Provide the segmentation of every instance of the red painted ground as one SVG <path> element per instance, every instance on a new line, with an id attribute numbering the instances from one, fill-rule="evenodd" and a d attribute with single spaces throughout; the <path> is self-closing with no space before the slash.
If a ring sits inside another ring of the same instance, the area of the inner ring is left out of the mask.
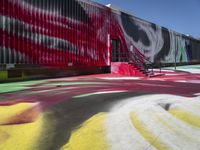
<path id="1" fill-rule="evenodd" d="M 195 74 L 186 72 L 175 72 L 168 70 L 162 72 L 167 75 L 150 78 L 144 77 L 138 77 L 106 74 L 63 78 L 43 80 L 43 81 L 36 83 L 12 83 L 11 87 L 19 85 L 28 89 L 6 92 L 1 92 L 0 97 L 0 112 L 2 107 L 7 106 L 17 106 L 14 104 L 22 104 L 24 103 L 32 105 L 25 107 L 29 107 L 21 112 L 22 107 L 16 109 L 15 111 L 21 110 L 19 114 L 9 114 L 13 117 L 2 120 L 0 118 L 0 127 L 2 126 L 23 125 L 29 123 L 34 123 L 40 114 L 44 114 L 46 122 L 47 122 L 46 127 L 42 127 L 42 131 L 49 136 L 48 137 L 40 136 L 40 142 L 37 142 L 37 148 L 42 149 L 58 149 L 64 145 L 69 140 L 72 130 L 94 115 L 100 112 L 106 112 L 117 102 L 127 98 L 139 95 L 152 94 L 168 94 L 186 97 L 195 97 L 200 94 L 200 74 L 196 73 Z M 47 144 L 54 138 L 54 143 L 49 145 Z M 11 134 L 6 129 L 5 133 Z M 4 148 L 4 146 L 0 144 L 0 148 Z M 11 143 L 7 146 L 13 147 Z M 3 118 L 7 117 L 6 112 Z M 0 135 L 0 139 L 5 137 Z M 8 113 L 12 113 L 12 110 Z M 1 88 L 3 88 L 2 83 Z M 44 128 L 48 127 L 48 129 Z M 18 134 L 16 134 L 17 138 Z"/>

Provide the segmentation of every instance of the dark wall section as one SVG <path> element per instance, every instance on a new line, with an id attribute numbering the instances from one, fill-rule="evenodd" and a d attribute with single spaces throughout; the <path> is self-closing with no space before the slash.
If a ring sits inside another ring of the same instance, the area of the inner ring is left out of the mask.
<path id="1" fill-rule="evenodd" d="M 155 55 L 154 62 L 160 62 L 160 61 L 165 59 L 165 57 L 169 55 L 170 49 L 170 34 L 168 30 L 169 29 L 163 28 L 162 29 L 162 37 L 164 41 L 164 43 L 162 49 L 158 52 L 159 53 Z"/>
<path id="2" fill-rule="evenodd" d="M 36 8 L 40 8 L 38 9 L 44 10 L 48 12 L 58 12 L 58 14 L 68 18 L 68 17 L 73 19 L 85 22 L 88 22 L 89 18 L 85 11 L 82 7 L 77 1 L 73 0 L 44 0 L 46 1 L 36 0 L 32 1 L 28 0 L 22 0 L 25 2 L 35 7 Z"/>
<path id="3" fill-rule="evenodd" d="M 130 50 L 130 46 L 132 45 L 135 47 L 142 53 L 151 61 L 155 63 L 171 64 L 175 62 L 178 63 L 184 63 L 184 64 L 188 63 L 199 62 L 200 64 L 200 56 L 199 54 L 200 50 L 199 46 L 200 41 L 197 40 L 191 37 L 186 37 L 188 36 L 173 31 L 163 27 L 161 27 L 153 23 L 148 22 L 139 18 L 135 17 L 123 12 L 116 12 L 116 10 L 112 12 L 115 13 L 115 17 L 119 20 L 121 21 L 121 27 L 124 33 L 124 38 L 126 42 L 127 43 L 122 43 L 127 45 L 127 49 Z"/>
<path id="4" fill-rule="evenodd" d="M 122 12 L 121 15 L 122 24 L 125 31 L 135 42 L 139 42 L 139 41 L 143 43 L 145 46 L 149 46 L 150 44 L 150 42 L 147 35 L 145 31 L 143 30 L 136 24 L 134 19 L 131 19 L 133 18 L 129 15 Z"/>

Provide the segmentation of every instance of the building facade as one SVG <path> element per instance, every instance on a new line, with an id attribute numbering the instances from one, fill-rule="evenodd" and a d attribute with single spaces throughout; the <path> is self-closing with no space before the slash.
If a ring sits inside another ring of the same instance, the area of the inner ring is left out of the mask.
<path id="1" fill-rule="evenodd" d="M 105 72 L 109 72 L 109 68 L 112 61 L 128 61 L 130 53 L 136 49 L 142 53 L 150 61 L 155 64 L 194 63 L 200 63 L 200 41 L 195 39 L 141 19 L 124 12 L 87 0 L 1 0 L 0 4 L 0 69 L 1 73 L 0 78 L 3 80 L 7 78 L 25 78 L 29 76 L 35 77 L 57 75 L 65 75 L 70 74 L 75 75 L 80 73 L 85 74 Z"/>

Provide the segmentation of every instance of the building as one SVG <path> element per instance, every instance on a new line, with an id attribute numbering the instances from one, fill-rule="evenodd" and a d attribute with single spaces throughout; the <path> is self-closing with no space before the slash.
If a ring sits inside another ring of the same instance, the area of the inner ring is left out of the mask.
<path id="1" fill-rule="evenodd" d="M 98 73 L 104 73 L 110 71 L 111 62 L 127 62 L 131 59 L 135 61 L 135 57 L 142 59 L 142 64 L 144 58 L 153 64 L 157 64 L 171 65 L 175 63 L 180 64 L 200 63 L 200 41 L 191 37 L 172 31 L 171 30 L 146 21 L 119 10 L 115 9 L 87 0 L 49 0 L 45 1 L 37 0 L 1 0 L 0 3 L 0 53 L 0 81 L 43 77 Z"/>

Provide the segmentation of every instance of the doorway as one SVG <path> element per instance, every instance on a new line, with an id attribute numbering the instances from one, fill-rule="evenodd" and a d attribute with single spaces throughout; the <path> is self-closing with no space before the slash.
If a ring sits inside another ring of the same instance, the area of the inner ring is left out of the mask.
<path id="1" fill-rule="evenodd" d="M 111 42 L 112 56 L 112 62 L 119 62 L 120 52 L 120 41 L 116 39 L 112 39 Z"/>

